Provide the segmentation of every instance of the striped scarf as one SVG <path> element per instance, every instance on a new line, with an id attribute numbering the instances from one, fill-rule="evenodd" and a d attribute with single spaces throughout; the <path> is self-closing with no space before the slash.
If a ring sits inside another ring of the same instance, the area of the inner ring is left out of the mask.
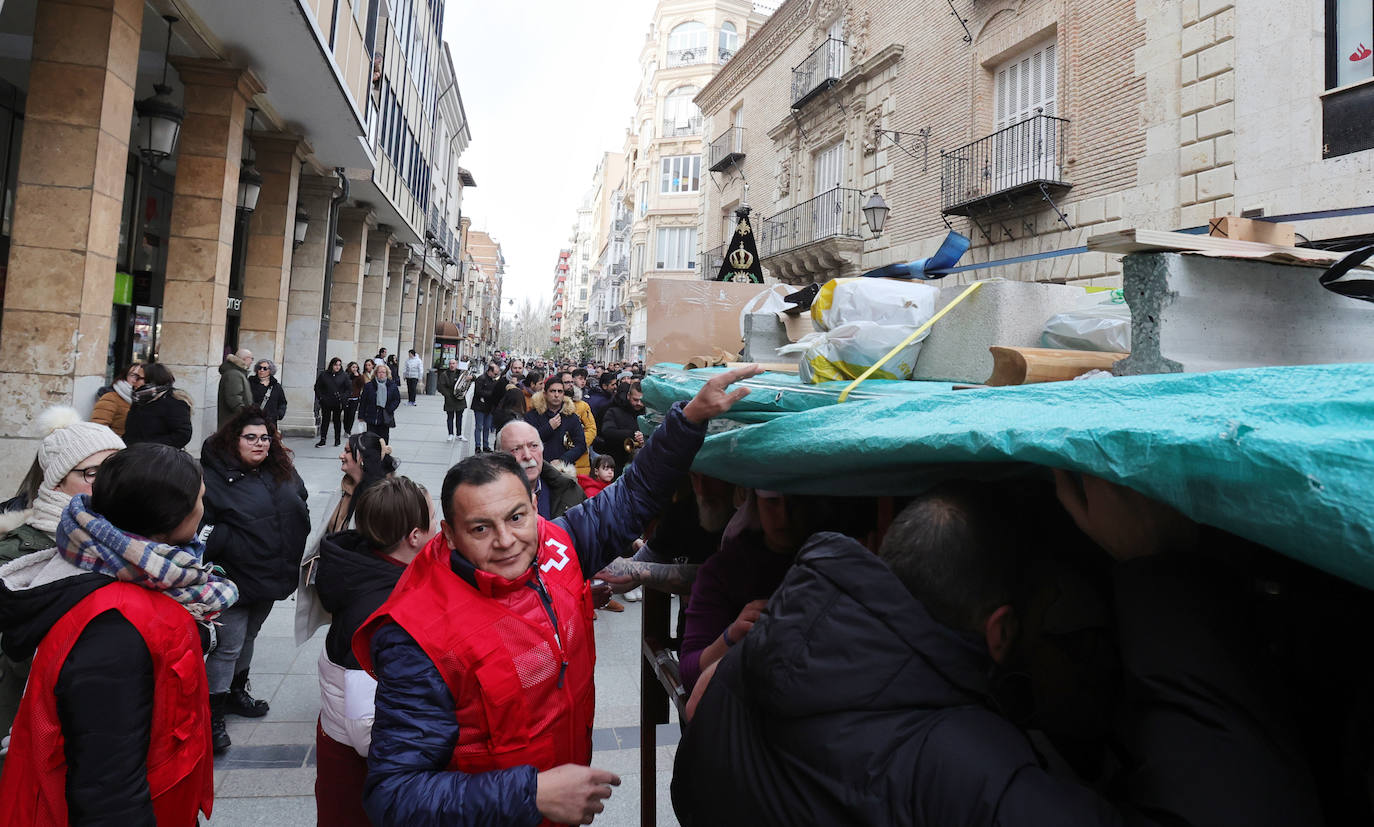
<path id="1" fill-rule="evenodd" d="M 58 552 L 65 560 L 79 568 L 162 592 L 180 603 L 198 620 L 214 617 L 238 601 L 238 588 L 232 581 L 212 571 L 212 565 L 201 561 L 205 546 L 198 540 L 184 546 L 172 546 L 129 536 L 89 508 L 89 495 L 73 496 L 57 527 L 56 537 Z"/>

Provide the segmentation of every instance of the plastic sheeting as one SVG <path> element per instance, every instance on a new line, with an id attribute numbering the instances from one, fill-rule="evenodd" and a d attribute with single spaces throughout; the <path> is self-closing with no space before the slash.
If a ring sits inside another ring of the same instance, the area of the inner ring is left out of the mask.
<path id="1" fill-rule="evenodd" d="M 1172 505 L 1194 520 L 1216 526 L 1368 588 L 1374 588 L 1374 438 L 1374 364 L 1263 368 L 1198 374 L 1173 374 L 955 391 L 947 384 L 919 382 L 867 382 L 843 405 L 833 403 L 842 383 L 801 387 L 794 377 L 761 376 L 749 381 L 752 393 L 728 417 L 723 430 L 708 437 L 693 469 L 747 486 L 810 494 L 910 495 L 950 476 L 1006 473 L 1009 463 L 1066 468 L 1097 475 Z M 658 410 L 690 397 L 715 370 L 655 374 L 644 381 L 646 402 Z"/>

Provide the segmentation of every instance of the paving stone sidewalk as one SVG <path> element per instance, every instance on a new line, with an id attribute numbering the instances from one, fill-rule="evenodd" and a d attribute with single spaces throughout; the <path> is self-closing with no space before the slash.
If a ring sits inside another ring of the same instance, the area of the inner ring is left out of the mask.
<path id="1" fill-rule="evenodd" d="M 316 661 L 324 645 L 325 629 L 297 648 L 293 635 L 294 597 L 277 603 L 257 638 L 251 675 L 253 695 L 269 700 L 272 710 L 262 719 L 228 718 L 228 730 L 235 744 L 216 761 L 214 817 L 207 823 L 231 827 L 312 825 L 316 823 L 313 789 L 315 778 L 314 740 L 319 701 Z M 639 654 L 640 604 L 630 603 L 623 614 L 597 612 L 597 707 L 593 765 L 620 774 L 622 783 L 594 824 L 621 827 L 639 824 Z M 472 452 L 473 442 L 448 441 L 440 396 L 420 396 L 414 408 L 402 402 L 392 434 L 393 455 L 400 461 L 399 472 L 416 480 L 437 497 L 447 468 Z M 316 522 L 340 480 L 339 447 L 315 448 L 313 439 L 293 438 L 286 440 L 309 491 L 312 517 Z M 676 826 L 669 802 L 669 778 L 678 732 L 676 723 L 659 727 L 657 795 L 658 825 Z M 463 433 L 472 436 L 471 410 L 464 415 Z"/>

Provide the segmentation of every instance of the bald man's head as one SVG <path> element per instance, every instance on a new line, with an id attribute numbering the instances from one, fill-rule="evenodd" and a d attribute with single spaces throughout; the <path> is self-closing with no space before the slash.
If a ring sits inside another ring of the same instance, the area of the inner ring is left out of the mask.
<path id="1" fill-rule="evenodd" d="M 519 463 L 531 485 L 537 480 L 543 464 L 543 444 L 538 432 L 532 425 L 520 420 L 514 420 L 501 428 L 497 435 L 497 444 L 498 450 L 512 455 Z"/>

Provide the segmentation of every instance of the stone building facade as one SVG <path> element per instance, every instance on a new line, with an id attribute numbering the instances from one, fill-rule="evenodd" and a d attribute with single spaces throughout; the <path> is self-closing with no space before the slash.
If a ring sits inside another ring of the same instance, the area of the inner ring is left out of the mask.
<path id="1" fill-rule="evenodd" d="M 227 350 L 242 346 L 277 362 L 291 402 L 286 429 L 309 429 L 313 378 L 326 356 L 368 357 L 379 347 L 429 351 L 436 321 L 458 317 L 461 193 L 473 181 L 456 163 L 470 135 L 447 53 L 442 47 L 443 0 L 12 0 L 0 8 L 0 32 L 12 47 L 0 64 L 0 149 L 5 150 L 5 213 L 0 232 L 5 266 L 0 324 L 0 381 L 13 401 L 0 416 L 0 448 L 13 483 L 32 459 L 34 416 L 48 404 L 67 403 L 89 413 L 99 389 L 132 359 L 163 361 L 195 402 L 193 452 L 214 426 L 219 363 Z M 179 128 L 169 155 L 156 116 L 157 107 L 177 113 Z"/>
<path id="2" fill-rule="evenodd" d="M 926 4 L 887 4 L 863 0 L 787 0 L 696 98 L 706 118 L 712 186 L 703 186 L 698 219 L 706 278 L 715 274 L 738 207 L 751 207 L 766 274 L 795 284 L 823 280 L 932 254 L 950 227 L 970 237 L 974 246 L 963 262 L 989 265 L 951 277 L 958 282 L 991 277 L 1112 285 L 1119 282 L 1119 259 L 1099 253 L 1048 254 L 1077 249 L 1092 235 L 1126 228 L 1195 229 L 1226 213 L 1290 218 L 1307 239 L 1331 239 L 1371 232 L 1374 153 L 1366 146 L 1339 143 L 1359 117 L 1374 117 L 1374 86 L 1368 75 L 1336 78 L 1332 66 L 1354 57 L 1331 34 L 1327 3 L 1265 1 L 1241 11 L 1231 0 L 1031 0 L 953 4 L 955 13 Z M 880 238 L 864 222 L 861 207 L 876 192 L 892 209 Z"/>

